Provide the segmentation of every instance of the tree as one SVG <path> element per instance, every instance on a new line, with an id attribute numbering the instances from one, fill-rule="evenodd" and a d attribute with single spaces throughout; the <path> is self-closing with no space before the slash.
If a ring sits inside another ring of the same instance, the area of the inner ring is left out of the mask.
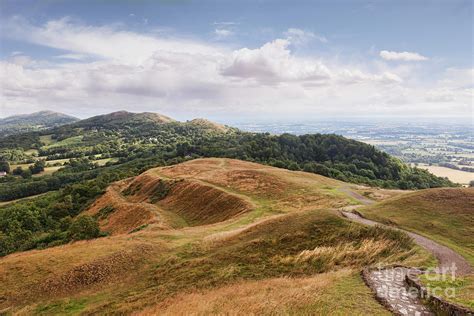
<path id="1" fill-rule="evenodd" d="M 71 239 L 75 240 L 92 239 L 97 237 L 100 235 L 100 231 L 99 226 L 97 222 L 93 217 L 86 215 L 81 215 L 76 218 L 71 225 L 69 229 L 69 235 Z"/>
<path id="2" fill-rule="evenodd" d="M 1 160 L 0 161 L 0 172 L 5 171 L 3 172 L 10 173 L 10 166 L 8 162 L 9 161 Z"/>
<path id="3" fill-rule="evenodd" d="M 29 168 L 32 174 L 37 174 L 42 172 L 43 171 L 44 171 L 45 164 L 44 160 L 37 160 L 33 165 L 29 166 Z"/>
<path id="4" fill-rule="evenodd" d="M 30 169 L 24 169 L 26 170 L 22 170 L 21 173 L 21 177 L 25 179 L 31 178 L 32 174 L 32 173 Z"/>
<path id="5" fill-rule="evenodd" d="M 22 167 L 19 166 L 15 168 L 12 172 L 13 175 L 21 175 L 23 171 Z"/>

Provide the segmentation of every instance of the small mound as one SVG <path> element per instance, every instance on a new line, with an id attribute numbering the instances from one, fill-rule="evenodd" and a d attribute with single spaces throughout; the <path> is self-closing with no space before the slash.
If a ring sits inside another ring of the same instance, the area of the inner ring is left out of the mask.
<path id="1" fill-rule="evenodd" d="M 101 229 L 114 235 L 118 234 L 129 233 L 146 224 L 158 224 L 158 228 L 166 229 L 211 224 L 227 220 L 235 216 L 251 211 L 253 207 L 252 203 L 238 196 L 199 181 L 179 178 L 173 179 L 164 179 L 150 172 L 146 172 L 133 179 L 118 182 L 109 187 L 104 195 L 97 199 L 94 203 L 85 213 L 98 219 Z"/>
<path id="2" fill-rule="evenodd" d="M 253 207 L 251 203 L 237 196 L 211 186 L 203 184 L 197 181 L 184 180 L 179 182 L 174 183 L 166 197 L 158 203 L 165 209 L 176 213 L 182 217 L 191 226 L 211 224 L 226 220 L 238 215 L 251 211 Z"/>
<path id="3" fill-rule="evenodd" d="M 95 260 L 91 262 L 79 265 L 61 275 L 53 276 L 40 283 L 37 287 L 41 295 L 54 295 L 80 291 L 95 285 L 105 283 L 114 279 L 118 279 L 122 277 L 124 272 L 133 270 L 136 265 L 143 259 L 145 254 L 151 250 L 151 246 L 141 245 L 130 250 L 125 250 L 117 252 Z"/>
<path id="4" fill-rule="evenodd" d="M 155 176 L 150 173 L 144 173 L 136 178 L 122 193 L 127 197 L 128 201 L 136 203 L 141 202 L 149 203 L 153 205 L 157 205 L 168 212 L 176 214 L 183 218 L 188 225 L 193 226 L 211 224 L 229 219 L 237 215 L 250 211 L 254 208 L 251 203 L 238 196 L 198 181 L 179 178 L 173 179 L 165 179 Z"/>
<path id="5" fill-rule="evenodd" d="M 171 177 L 177 177 L 190 178 L 190 177 L 212 183 L 222 187 L 230 187 L 233 189 L 244 193 L 255 194 L 263 196 L 274 196 L 284 193 L 292 184 L 284 180 L 280 177 L 269 172 L 274 169 L 280 171 L 279 169 L 243 161 L 228 159 L 197 159 L 188 162 L 173 166 L 160 168 L 158 173 Z"/>
<path id="6" fill-rule="evenodd" d="M 106 193 L 96 200 L 94 203 L 85 213 L 98 219 L 102 231 L 106 231 L 113 235 L 119 234 L 128 233 L 143 225 L 156 221 L 156 206 L 145 203 L 133 203 L 126 201 L 119 192 L 121 187 L 120 184 L 115 184 L 107 189 Z M 162 223 L 164 227 L 167 224 Z"/>

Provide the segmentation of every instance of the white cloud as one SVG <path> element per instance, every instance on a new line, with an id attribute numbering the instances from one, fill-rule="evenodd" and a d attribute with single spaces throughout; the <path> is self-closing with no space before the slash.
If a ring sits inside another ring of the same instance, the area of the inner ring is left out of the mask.
<path id="1" fill-rule="evenodd" d="M 189 40 L 160 37 L 143 34 L 139 34 L 123 30 L 115 26 L 104 26 L 98 27 L 79 24 L 66 17 L 58 20 L 52 20 L 41 26 L 34 26 L 24 19 L 19 17 L 14 17 L 5 23 L 4 29 L 5 35 L 15 38 L 20 39 L 40 45 L 52 47 L 76 53 L 86 54 L 104 58 L 109 58 L 119 60 L 125 63 L 138 64 L 153 55 L 155 51 L 161 50 L 179 53 L 182 52 L 189 52 L 199 54 L 210 54 L 217 53 L 216 48 Z"/>
<path id="2" fill-rule="evenodd" d="M 285 82 L 303 82 L 307 85 L 354 84 L 368 82 L 386 84 L 395 83 L 399 83 L 403 81 L 400 77 L 395 74 L 389 72 L 385 72 L 378 74 L 372 74 L 350 66 L 344 65 L 327 65 L 323 60 L 315 58 L 304 58 L 295 56 L 289 49 L 290 40 L 284 39 L 278 39 L 265 44 L 262 47 L 255 49 L 244 48 L 234 51 L 229 61 L 221 65 L 221 75 L 230 77 L 255 80 L 263 84 L 273 84 Z"/>
<path id="3" fill-rule="evenodd" d="M 397 52 L 393 51 L 382 50 L 379 54 L 383 59 L 391 61 L 424 61 L 428 60 L 428 58 L 419 54 L 415 52 Z"/>
<path id="4" fill-rule="evenodd" d="M 222 28 L 216 28 L 214 32 L 218 40 L 219 39 L 223 39 L 228 37 L 234 35 L 234 32 L 230 30 Z"/>
<path id="5" fill-rule="evenodd" d="M 87 58 L 87 55 L 81 54 L 64 54 L 55 56 L 53 57 L 61 59 L 80 60 L 83 60 Z"/>
<path id="6" fill-rule="evenodd" d="M 448 110 L 463 113 L 472 100 L 472 70 L 450 69 L 433 85 L 406 83 L 418 74 L 409 67 L 393 66 L 386 63 L 380 67 L 372 63 L 360 64 L 344 63 L 310 55 L 300 56 L 291 50 L 291 41 L 305 33 L 293 30 L 286 39 L 276 39 L 255 48 L 247 47 L 232 49 L 221 45 L 176 37 L 163 37 L 163 33 L 138 33 L 127 31 L 118 26 L 89 26 L 67 19 L 55 20 L 39 26 L 33 25 L 22 19 L 16 18 L 7 23 L 8 34 L 14 38 L 62 50 L 48 61 L 32 60 L 21 54 L 0 61 L 0 108 L 3 115 L 36 110 L 44 107 L 82 116 L 87 116 L 119 109 L 138 111 L 159 111 L 186 116 L 225 116 L 249 113 L 286 116 L 300 113 L 306 117 L 329 114 L 388 114 L 403 111 L 409 113 L 441 113 Z"/>
<path id="7" fill-rule="evenodd" d="M 255 49 L 242 48 L 233 52 L 230 62 L 222 65 L 221 70 L 221 75 L 239 78 L 252 78 L 264 82 L 277 82 L 289 80 L 299 80 L 310 79 L 311 75 L 316 78 L 328 78 L 329 74 L 327 69 L 318 69 L 315 64 L 311 68 L 292 57 L 288 47 L 290 41 L 282 39 L 277 39 L 272 42 L 264 44 L 262 47 Z"/>
<path id="8" fill-rule="evenodd" d="M 240 23 L 229 21 L 222 21 L 220 22 L 215 22 L 212 24 L 217 25 L 221 25 L 228 26 L 237 25 Z"/>
<path id="9" fill-rule="evenodd" d="M 327 43 L 328 41 L 326 37 L 319 35 L 315 34 L 315 33 L 296 28 L 289 28 L 284 34 L 287 39 L 291 42 L 295 44 L 303 44 L 311 40 L 315 39 L 323 43 Z"/>

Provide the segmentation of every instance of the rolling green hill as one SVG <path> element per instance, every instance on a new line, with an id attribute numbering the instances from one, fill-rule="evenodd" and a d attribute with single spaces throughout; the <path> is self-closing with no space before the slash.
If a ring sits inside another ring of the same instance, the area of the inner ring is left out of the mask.
<path id="1" fill-rule="evenodd" d="M 64 114 L 50 111 L 41 111 L 34 113 L 7 117 L 0 120 L 0 136 L 23 133 L 25 132 L 42 130 L 78 121 L 77 118 Z"/>
<path id="2" fill-rule="evenodd" d="M 126 162 L 137 158 L 164 156 L 168 158 L 175 157 L 225 157 L 253 161 L 293 170 L 303 170 L 320 174 L 345 181 L 388 187 L 408 189 L 447 186 L 453 185 L 448 180 L 436 177 L 426 171 L 413 168 L 367 144 L 335 135 L 325 135 L 319 134 L 296 136 L 288 134 L 276 135 L 243 132 L 236 129 L 201 119 L 184 122 L 179 122 L 165 116 L 154 113 L 133 113 L 122 111 L 94 117 L 44 131 L 9 136 L 0 139 L 0 155 L 10 162 L 29 158 L 21 153 L 30 150 L 37 150 L 40 157 L 50 160 L 99 155 L 103 157 L 116 157 Z"/>
<path id="3" fill-rule="evenodd" d="M 0 222 L 4 223 L 2 230 L 3 254 L 25 249 L 42 247 L 68 241 L 67 231 L 69 222 L 74 219 L 91 203 L 104 192 L 111 182 L 134 176 L 152 167 L 169 165 L 204 157 L 232 158 L 259 163 L 296 171 L 304 171 L 347 182 L 368 184 L 382 187 L 407 189 L 449 186 L 454 185 L 445 179 L 438 178 L 425 171 L 409 167 L 396 159 L 370 145 L 335 135 L 324 135 L 320 134 L 296 136 L 288 134 L 276 135 L 243 132 L 239 130 L 200 119 L 182 123 L 154 113 L 131 113 L 122 111 L 95 117 L 44 131 L 10 136 L 0 139 L 0 152 L 3 167 L 16 166 L 9 176 L 0 179 L 0 201 L 10 201 L 52 191 L 56 192 L 24 203 L 3 206 L 0 210 Z M 45 171 L 31 166 L 35 161 L 45 167 Z M 40 172 L 31 177 L 36 168 Z M 31 172 L 21 169 L 17 168 L 31 168 Z"/>

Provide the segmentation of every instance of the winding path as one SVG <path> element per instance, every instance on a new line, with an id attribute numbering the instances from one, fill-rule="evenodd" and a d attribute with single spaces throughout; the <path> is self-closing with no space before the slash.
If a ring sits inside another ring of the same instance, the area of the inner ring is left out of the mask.
<path id="1" fill-rule="evenodd" d="M 417 275 L 422 272 L 415 268 L 409 268 L 396 267 L 370 271 L 365 276 L 369 285 L 376 294 L 376 295 L 393 313 L 401 315 L 413 315 L 417 316 L 434 315 L 420 300 L 416 294 L 410 291 L 405 281 L 406 274 Z M 461 256 L 451 249 L 423 236 L 397 228 L 390 227 L 405 232 L 413 239 L 415 243 L 432 253 L 438 260 L 440 269 L 444 269 L 451 274 L 454 265 L 456 275 L 462 275 L 472 273 L 472 268 L 468 262 Z M 350 212 L 351 208 L 340 210 L 343 216 L 355 222 L 371 226 L 378 225 L 388 227 L 377 222 L 364 218 L 357 214 Z M 363 204 L 368 205 L 374 202 L 345 186 L 338 189 L 356 199 Z"/>
<path id="2" fill-rule="evenodd" d="M 438 268 L 451 270 L 454 263 L 457 275 L 465 275 L 471 273 L 472 269 L 468 261 L 451 249 L 423 236 L 407 231 L 390 226 L 386 226 L 371 220 L 363 218 L 357 214 L 345 211 L 340 211 L 344 216 L 349 219 L 356 222 L 371 226 L 377 225 L 399 230 L 404 232 L 410 236 L 414 241 L 415 243 L 429 251 L 438 259 L 439 264 Z"/>

